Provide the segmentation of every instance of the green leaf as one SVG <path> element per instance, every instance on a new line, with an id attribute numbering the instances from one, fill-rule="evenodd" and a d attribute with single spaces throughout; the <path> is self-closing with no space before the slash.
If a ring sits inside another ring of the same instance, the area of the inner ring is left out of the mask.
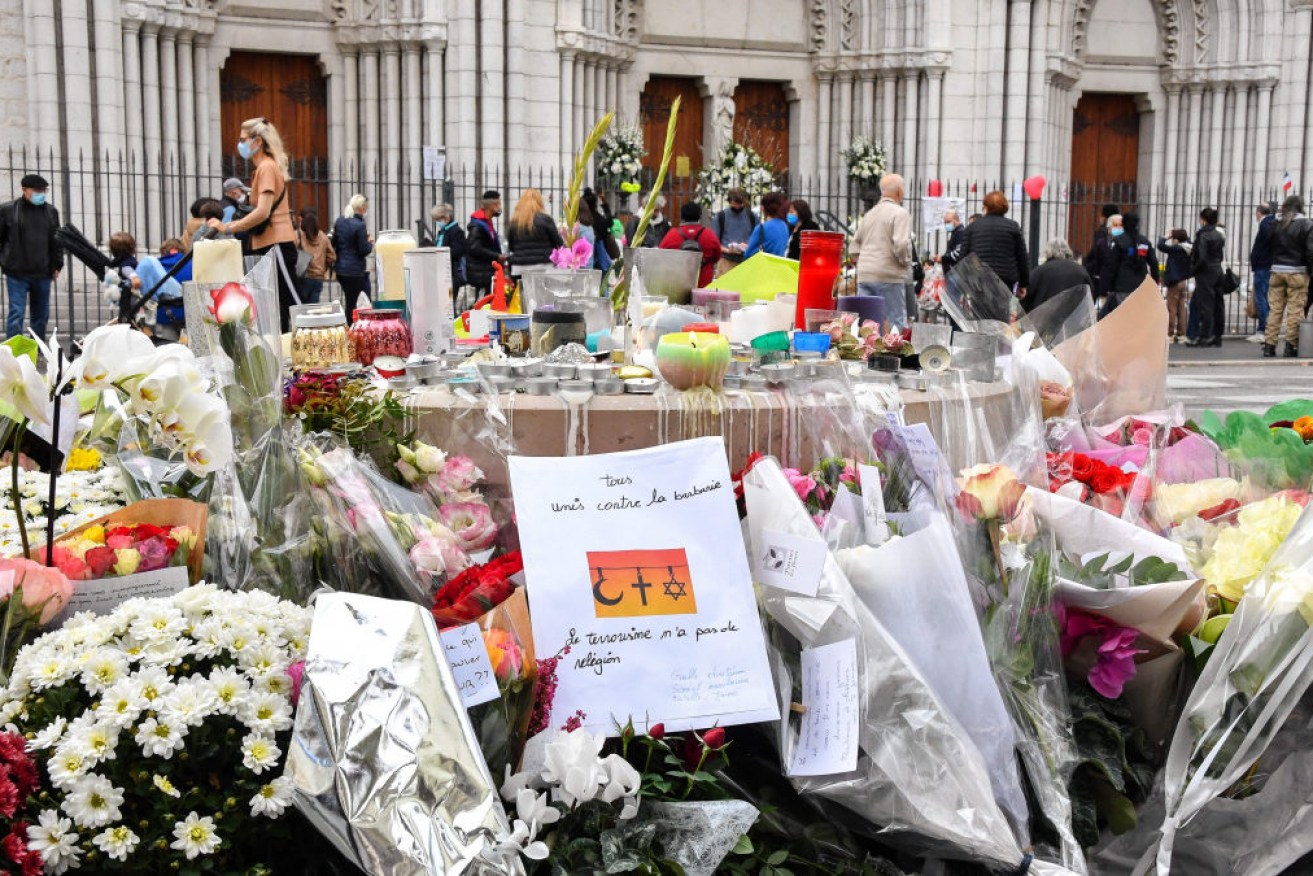
<path id="1" fill-rule="evenodd" d="M 741 855 L 749 855 L 753 853 L 754 847 L 749 835 L 745 834 L 740 836 L 735 846 L 732 851 L 732 854 Z"/>
<path id="2" fill-rule="evenodd" d="M 778 850 L 767 857 L 766 861 L 768 865 L 777 866 L 783 863 L 788 859 L 789 855 L 788 850 Z"/>

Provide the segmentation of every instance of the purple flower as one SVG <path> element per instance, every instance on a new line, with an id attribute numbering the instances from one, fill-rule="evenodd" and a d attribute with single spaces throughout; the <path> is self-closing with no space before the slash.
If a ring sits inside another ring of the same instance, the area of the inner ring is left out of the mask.
<path id="1" fill-rule="evenodd" d="M 140 563 L 137 568 L 137 572 L 149 572 L 164 568 L 168 565 L 173 552 L 164 538 L 152 536 L 138 546 L 140 557 Z"/>

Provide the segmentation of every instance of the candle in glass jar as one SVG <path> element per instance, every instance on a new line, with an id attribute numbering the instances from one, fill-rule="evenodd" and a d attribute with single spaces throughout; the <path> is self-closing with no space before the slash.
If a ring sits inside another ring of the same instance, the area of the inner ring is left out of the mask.
<path id="1" fill-rule="evenodd" d="M 404 300 L 406 297 L 403 253 L 418 247 L 416 240 L 409 231 L 401 230 L 381 231 L 375 249 L 377 259 L 380 288 L 379 299 L 384 300 Z"/>
<path id="2" fill-rule="evenodd" d="M 731 356 L 731 347 L 727 338 L 718 334 L 690 332 L 677 332 L 662 336 L 657 345 L 656 358 L 658 369 L 664 379 L 677 389 L 684 390 L 699 386 L 719 388 L 728 369 Z"/>
<path id="3" fill-rule="evenodd" d="M 198 240 L 192 244 L 192 281 L 199 283 L 218 284 L 243 281 L 245 273 L 240 241 L 235 239 L 224 239 L 220 240 Z"/>

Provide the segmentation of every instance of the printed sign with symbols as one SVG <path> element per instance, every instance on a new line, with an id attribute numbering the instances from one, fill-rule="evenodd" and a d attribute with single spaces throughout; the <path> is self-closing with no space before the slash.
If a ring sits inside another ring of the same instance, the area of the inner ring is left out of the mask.
<path id="1" fill-rule="evenodd" d="M 480 627 L 475 622 L 462 626 L 446 630 L 440 633 L 446 656 L 461 694 L 463 704 L 467 708 L 497 699 L 499 691 Z"/>

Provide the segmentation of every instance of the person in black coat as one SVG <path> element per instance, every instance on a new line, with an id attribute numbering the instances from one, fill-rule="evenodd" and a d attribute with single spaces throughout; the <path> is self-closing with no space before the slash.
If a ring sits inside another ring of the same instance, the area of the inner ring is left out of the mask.
<path id="1" fill-rule="evenodd" d="M 1018 223 L 1004 217 L 1009 207 L 1006 196 L 1000 191 L 993 191 L 986 195 L 984 201 L 985 215 L 969 225 L 965 233 L 962 256 L 974 254 L 1008 287 L 1014 290 L 1018 297 L 1024 298 L 1029 281 L 1029 255 Z"/>
<path id="2" fill-rule="evenodd" d="M 494 276 L 493 263 L 499 263 L 505 266 L 507 259 L 502 251 L 501 242 L 496 229 L 495 220 L 502 212 L 501 194 L 494 189 L 483 192 L 480 209 L 471 214 L 466 241 L 466 282 L 477 290 L 477 297 L 486 296 L 491 290 Z"/>
<path id="3" fill-rule="evenodd" d="M 796 260 L 800 259 L 801 231 L 820 230 L 820 226 L 815 220 L 809 204 L 804 200 L 795 200 L 790 203 L 790 208 L 786 218 L 790 228 L 790 236 L 786 256 L 791 259 Z"/>
<path id="4" fill-rule="evenodd" d="M 30 327 L 33 335 L 45 341 L 52 282 L 57 280 L 63 267 L 63 252 L 54 236 L 61 224 L 56 208 L 47 202 L 48 181 L 36 174 L 27 174 L 20 182 L 22 193 L 20 197 L 0 207 L 0 265 L 6 276 L 8 307 L 6 322 L 6 338 L 21 335 L 29 299 L 31 312 Z"/>
<path id="5" fill-rule="evenodd" d="M 1191 275 L 1190 256 L 1192 245 L 1186 230 L 1177 228 L 1172 230 L 1169 236 L 1160 240 L 1157 249 L 1167 257 L 1163 283 L 1167 288 L 1167 305 L 1169 317 L 1168 333 L 1174 343 L 1178 343 L 1186 332 L 1187 322 L 1186 307 L 1189 299 L 1188 282 Z"/>
<path id="6" fill-rule="evenodd" d="M 944 251 L 939 257 L 939 262 L 945 275 L 962 259 L 965 242 L 966 228 L 963 224 L 960 216 L 955 209 L 950 208 L 944 211 L 943 217 L 944 223 L 944 229 L 948 234 Z"/>
<path id="7" fill-rule="evenodd" d="M 1224 330 L 1221 305 L 1225 238 L 1218 226 L 1219 214 L 1215 208 L 1205 208 L 1200 213 L 1200 230 L 1196 236 L 1191 254 L 1191 267 L 1196 286 L 1189 307 L 1198 317 L 1199 336 L 1185 341 L 1188 346 L 1221 346 L 1221 336 Z"/>
<path id="8" fill-rule="evenodd" d="M 1048 242 L 1042 250 L 1043 263 L 1030 273 L 1030 284 L 1022 301 L 1023 307 L 1028 313 L 1066 290 L 1081 286 L 1092 289 L 1092 280 L 1085 268 L 1075 260 L 1075 255 L 1065 240 L 1058 238 Z"/>
<path id="9" fill-rule="evenodd" d="M 1127 297 L 1140 287 L 1147 275 L 1157 282 L 1159 278 L 1158 261 L 1151 242 L 1139 233 L 1139 215 L 1127 212 L 1122 218 L 1122 227 L 1110 229 L 1110 254 L 1104 264 L 1103 276 L 1107 284 L 1108 295 L 1099 317 L 1106 317 Z"/>
<path id="10" fill-rule="evenodd" d="M 1094 282 L 1093 293 L 1096 300 L 1106 296 L 1111 277 L 1104 277 L 1104 267 L 1109 255 L 1111 239 L 1109 232 L 1111 218 L 1121 215 L 1121 208 L 1116 204 L 1103 204 L 1100 212 L 1101 220 L 1099 227 L 1095 231 L 1091 247 L 1083 259 L 1083 263 Z"/>
<path id="11" fill-rule="evenodd" d="M 368 209 L 368 200 L 361 194 L 356 194 L 351 199 L 342 217 L 338 218 L 334 224 L 331 242 L 337 256 L 334 267 L 349 315 L 354 310 L 359 293 L 370 295 L 371 290 L 367 259 L 373 249 L 372 240 L 367 231 L 364 219 Z"/>
<path id="12" fill-rule="evenodd" d="M 549 264 L 552 251 L 565 246 L 564 241 L 555 221 L 545 210 L 544 198 L 536 188 L 526 189 L 517 203 L 510 222 L 507 238 L 513 275 L 518 277 L 525 266 Z"/>

